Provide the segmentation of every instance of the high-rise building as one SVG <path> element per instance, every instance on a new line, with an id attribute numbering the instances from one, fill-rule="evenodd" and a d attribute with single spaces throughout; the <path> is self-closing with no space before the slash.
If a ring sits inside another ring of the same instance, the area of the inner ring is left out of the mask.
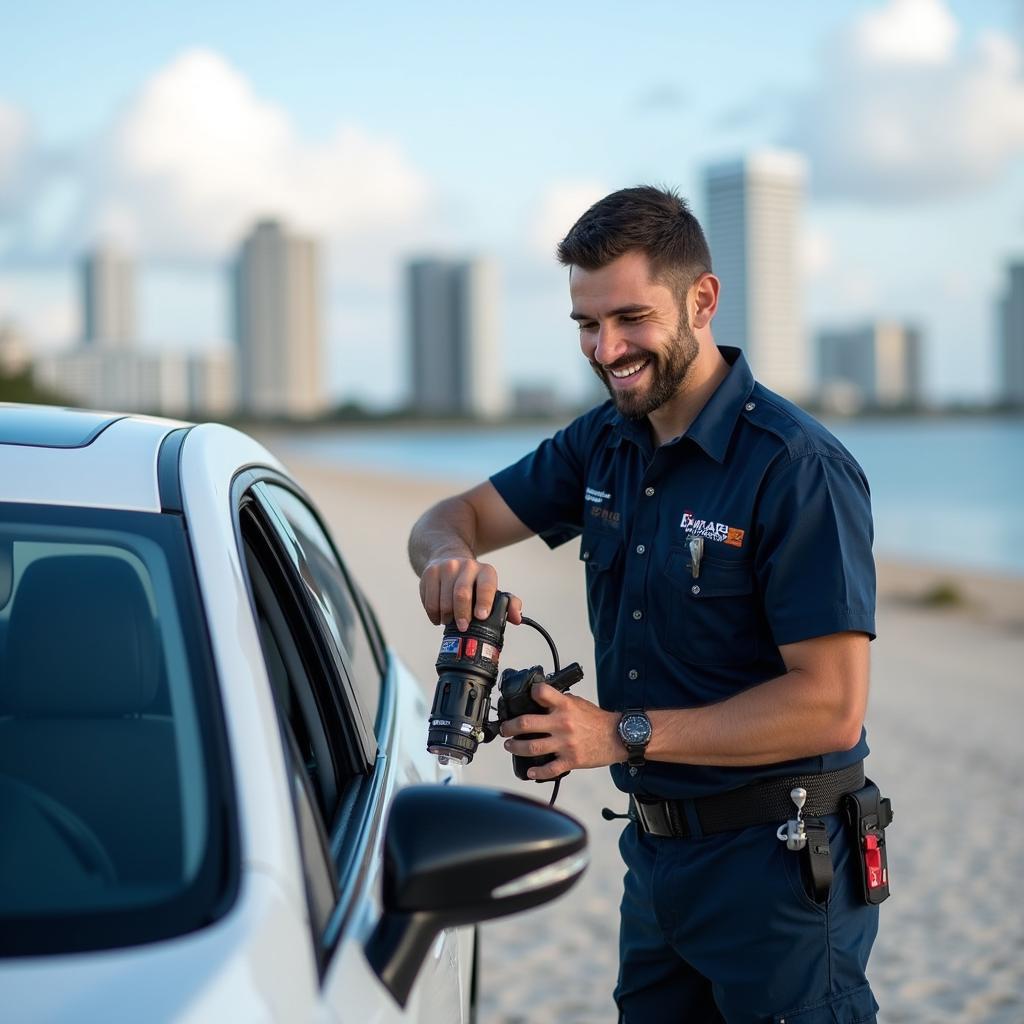
<path id="1" fill-rule="evenodd" d="M 722 286 L 713 331 L 717 343 L 742 347 L 756 377 L 768 387 L 795 400 L 809 395 L 812 376 L 803 316 L 800 262 L 800 219 L 806 172 L 805 162 L 798 154 L 782 151 L 759 151 L 739 160 L 710 166 L 706 171 L 706 228 L 714 271 Z"/>
<path id="2" fill-rule="evenodd" d="M 33 363 L 34 376 L 38 382 L 84 407 L 139 412 L 190 418 L 223 417 L 234 410 L 234 354 L 227 348 L 204 352 L 116 350 L 79 346 L 71 351 L 40 355 Z"/>
<path id="3" fill-rule="evenodd" d="M 83 317 L 82 341 L 86 346 L 102 348 L 130 348 L 136 340 L 135 283 L 134 262 L 123 253 L 108 245 L 102 245 L 86 254 L 81 261 L 81 286 Z"/>
<path id="4" fill-rule="evenodd" d="M 406 268 L 406 307 L 412 381 L 412 404 L 418 412 L 435 415 L 501 416 L 507 403 L 499 336 L 497 269 L 487 259 L 453 260 L 426 258 L 413 261 Z"/>
<path id="5" fill-rule="evenodd" d="M 143 349 L 137 347 L 135 316 L 135 276 L 133 262 L 108 246 L 101 246 L 84 256 L 81 267 L 83 331 L 81 343 L 66 351 L 38 356 L 33 363 L 33 373 L 38 382 L 73 401 L 87 407 L 200 418 L 227 415 L 235 409 L 234 352 L 225 349 L 197 352 Z"/>
<path id="6" fill-rule="evenodd" d="M 210 351 L 189 354 L 187 362 L 188 406 L 191 414 L 212 417 L 223 417 L 231 414 L 236 406 L 236 353 L 233 349 L 219 348 Z"/>
<path id="7" fill-rule="evenodd" d="M 1012 263 L 1008 268 L 1009 276 L 1008 288 L 1000 303 L 1001 361 L 1001 377 L 999 389 L 1002 400 L 1015 405 L 1024 405 L 1024 261 Z"/>
<path id="8" fill-rule="evenodd" d="M 818 336 L 819 394 L 825 405 L 855 409 L 864 406 L 892 407 L 921 404 L 922 396 L 922 356 L 920 331 L 912 325 L 887 321 L 882 321 L 848 329 L 830 329 L 821 331 Z"/>
<path id="9" fill-rule="evenodd" d="M 261 416 L 310 417 L 323 412 L 326 406 L 322 345 L 320 264 L 319 247 L 313 240 L 292 234 L 279 222 L 268 220 L 259 222 L 242 242 L 234 268 L 235 337 L 238 345 L 239 401 L 244 412 Z"/>

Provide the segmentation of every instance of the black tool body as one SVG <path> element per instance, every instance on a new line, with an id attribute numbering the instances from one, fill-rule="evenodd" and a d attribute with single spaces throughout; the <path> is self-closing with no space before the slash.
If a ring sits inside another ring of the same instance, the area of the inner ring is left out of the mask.
<path id="1" fill-rule="evenodd" d="M 583 669 L 575 662 L 558 671 L 546 676 L 540 666 L 519 670 L 507 669 L 502 673 L 500 681 L 500 696 L 498 702 L 498 719 L 502 722 L 528 714 L 546 714 L 547 710 L 532 698 L 532 687 L 541 681 L 563 692 L 568 691 L 571 686 L 583 678 Z M 528 780 L 528 769 L 548 763 L 556 757 L 552 754 L 534 756 L 512 755 L 514 773 L 519 779 Z M 543 733 L 521 734 L 515 738 L 525 740 L 541 738 L 547 735 Z"/>

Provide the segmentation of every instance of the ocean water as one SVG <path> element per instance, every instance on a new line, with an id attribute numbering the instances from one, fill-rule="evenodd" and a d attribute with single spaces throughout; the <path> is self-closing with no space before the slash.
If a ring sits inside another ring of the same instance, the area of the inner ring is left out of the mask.
<path id="1" fill-rule="evenodd" d="M 977 568 L 1024 576 L 1024 418 L 953 417 L 918 419 L 868 419 L 828 421 L 828 425 L 863 466 L 871 486 L 877 554 L 915 561 Z M 372 469 L 419 478 L 450 480 L 455 485 L 475 483 L 531 450 L 551 429 L 534 427 L 488 429 L 394 428 L 385 426 L 283 435 L 267 439 L 286 461 L 290 453 L 338 465 Z"/>

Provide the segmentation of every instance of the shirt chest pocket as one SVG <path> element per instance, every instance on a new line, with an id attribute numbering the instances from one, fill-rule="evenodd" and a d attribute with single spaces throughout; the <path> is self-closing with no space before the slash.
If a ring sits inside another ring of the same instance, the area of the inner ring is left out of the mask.
<path id="1" fill-rule="evenodd" d="M 738 562 L 707 555 L 706 546 L 698 577 L 693 577 L 689 551 L 680 548 L 670 549 L 663 571 L 669 583 L 666 605 L 669 614 L 660 638 L 668 651 L 681 660 L 694 665 L 711 666 L 739 665 L 755 660 L 757 653 L 757 608 L 752 565 L 748 562 Z"/>
<path id="2" fill-rule="evenodd" d="M 587 591 L 589 624 L 595 640 L 609 643 L 614 633 L 622 583 L 621 578 L 622 540 L 619 536 L 598 531 L 584 532 L 580 549 L 580 558 L 585 567 Z"/>

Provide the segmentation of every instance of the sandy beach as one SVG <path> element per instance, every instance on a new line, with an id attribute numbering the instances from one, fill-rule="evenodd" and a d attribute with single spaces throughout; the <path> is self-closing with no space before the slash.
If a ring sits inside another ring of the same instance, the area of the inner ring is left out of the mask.
<path id="1" fill-rule="evenodd" d="M 893 800 L 896 818 L 888 837 L 893 896 L 882 908 L 881 928 L 869 972 L 884 1022 L 1020 1024 L 1024 1019 L 1024 901 L 1018 888 L 1024 873 L 1024 749 L 1024 580 L 889 563 L 879 566 L 878 639 L 873 645 L 868 772 Z M 585 822 L 590 834 L 592 863 L 583 879 L 566 897 L 538 911 L 482 927 L 481 1024 L 610 1024 L 617 1019 L 611 997 L 617 965 L 617 910 L 623 872 L 615 844 L 622 822 L 605 822 L 600 808 L 625 809 L 604 770 L 572 773 L 563 783 L 557 805 Z M 375 605 L 390 644 L 429 685 L 439 635 L 419 606 L 415 579 L 405 559 L 407 530 L 425 507 L 451 489 L 287 459 L 290 467 L 322 508 L 352 568 Z M 576 544 L 551 552 L 535 538 L 493 556 L 503 587 L 523 596 L 526 612 L 550 629 L 564 661 L 579 660 L 587 671 L 593 660 Z M 466 782 L 502 787 L 546 799 L 549 787 L 516 781 L 508 757 L 496 744 L 484 749 L 466 772 Z M 549 664 L 540 636 L 524 630 L 507 636 L 503 665 Z M 963 601 L 951 607 L 928 607 L 920 598 L 952 580 Z M 594 698 L 592 676 L 575 691 Z"/>

